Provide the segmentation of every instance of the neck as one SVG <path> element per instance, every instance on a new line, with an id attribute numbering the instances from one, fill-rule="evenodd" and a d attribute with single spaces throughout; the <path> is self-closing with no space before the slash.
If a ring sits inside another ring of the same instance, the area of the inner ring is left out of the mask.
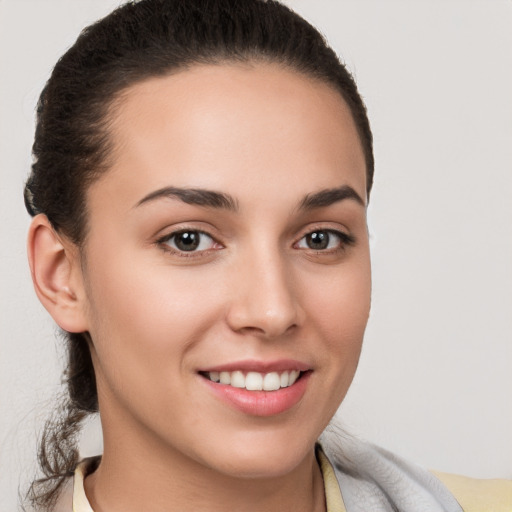
<path id="1" fill-rule="evenodd" d="M 313 452 L 302 464 L 289 474 L 278 477 L 250 479 L 244 479 L 215 474 L 212 470 L 206 469 L 188 461 L 179 462 L 177 457 L 163 464 L 149 460 L 146 456 L 134 451 L 134 457 L 127 457 L 123 460 L 112 460 L 106 451 L 98 469 L 85 480 L 85 490 L 94 512 L 133 512 L 147 509 L 149 503 L 153 512 L 171 512 L 187 510 L 194 510 L 200 512 L 222 512 L 229 510 L 280 512 L 291 511 L 298 512 L 325 511 L 323 484 L 322 477 Z"/>
<path id="2" fill-rule="evenodd" d="M 99 468 L 85 479 L 85 490 L 94 512 L 134 512 L 148 509 L 149 503 L 153 512 L 173 512 L 187 510 L 202 512 L 222 512 L 229 510 L 280 512 L 322 512 L 326 509 L 322 476 L 312 447 L 300 463 L 286 474 L 268 477 L 242 478 L 220 472 L 197 461 L 178 450 L 146 434 L 136 433 L 125 425 L 122 430 L 114 429 L 122 435 L 109 435 L 110 429 L 104 427 L 104 452 Z"/>

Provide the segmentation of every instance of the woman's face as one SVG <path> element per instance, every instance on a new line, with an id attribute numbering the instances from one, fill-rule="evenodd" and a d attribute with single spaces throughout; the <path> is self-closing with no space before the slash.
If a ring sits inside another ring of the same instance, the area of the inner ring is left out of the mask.
<path id="1" fill-rule="evenodd" d="M 225 474 L 241 476 L 281 475 L 293 469 L 305 458 L 344 397 L 355 373 L 370 306 L 370 266 L 366 219 L 365 161 L 355 127 L 342 96 L 326 85 L 272 64 L 200 66 L 166 77 L 147 80 L 128 89 L 116 106 L 111 131 L 114 147 L 112 168 L 87 191 L 89 229 L 82 260 L 86 322 L 93 341 L 93 353 L 106 447 L 121 443 L 177 456 Z"/>

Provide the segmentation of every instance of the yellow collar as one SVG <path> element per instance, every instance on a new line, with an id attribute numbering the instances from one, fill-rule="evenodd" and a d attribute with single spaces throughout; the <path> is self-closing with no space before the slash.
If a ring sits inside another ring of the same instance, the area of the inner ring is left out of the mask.
<path id="1" fill-rule="evenodd" d="M 324 491 L 326 499 L 326 512 L 346 512 L 346 509 L 343 500 L 338 482 L 333 468 L 329 460 L 323 451 L 321 445 L 317 444 L 316 451 L 316 455 L 322 474 L 324 485 Z"/>
<path id="2" fill-rule="evenodd" d="M 85 494 L 84 483 L 85 476 L 89 473 L 88 468 L 92 459 L 86 459 L 79 463 L 75 470 L 74 476 L 73 495 L 73 512 L 94 512 Z"/>

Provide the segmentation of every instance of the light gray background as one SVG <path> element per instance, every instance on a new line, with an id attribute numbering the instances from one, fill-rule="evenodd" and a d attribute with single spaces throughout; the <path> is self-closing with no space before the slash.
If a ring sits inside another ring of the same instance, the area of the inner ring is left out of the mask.
<path id="1" fill-rule="evenodd" d="M 346 431 L 371 440 L 428 467 L 480 477 L 512 478 L 512 137 L 512 2 L 508 0 L 422 0 L 382 1 L 290 0 L 289 4 L 320 28 L 354 73 L 368 106 L 375 137 L 376 181 L 369 211 L 374 278 L 373 307 L 358 375 L 339 415 Z M 0 512 L 15 510 L 18 480 L 26 481 L 32 475 L 36 433 L 50 408 L 60 381 L 60 364 L 54 326 L 34 296 L 26 263 L 25 238 L 29 220 L 22 203 L 22 188 L 29 168 L 36 99 L 55 61 L 72 42 L 82 27 L 108 12 L 118 1 L 111 0 L 0 0 L 0 227 L 0 352 Z M 102 449 L 93 424 L 84 442 L 84 454 Z"/>

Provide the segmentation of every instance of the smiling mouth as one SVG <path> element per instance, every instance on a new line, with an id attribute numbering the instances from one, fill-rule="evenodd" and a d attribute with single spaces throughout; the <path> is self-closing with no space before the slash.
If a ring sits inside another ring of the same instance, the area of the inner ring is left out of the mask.
<path id="1" fill-rule="evenodd" d="M 201 375 L 212 382 L 222 384 L 236 388 L 245 389 L 251 391 L 276 391 L 280 389 L 290 387 L 306 373 L 298 370 L 292 370 L 288 371 L 263 373 L 251 371 L 245 372 L 238 370 L 236 371 L 222 371 L 200 372 Z"/>

